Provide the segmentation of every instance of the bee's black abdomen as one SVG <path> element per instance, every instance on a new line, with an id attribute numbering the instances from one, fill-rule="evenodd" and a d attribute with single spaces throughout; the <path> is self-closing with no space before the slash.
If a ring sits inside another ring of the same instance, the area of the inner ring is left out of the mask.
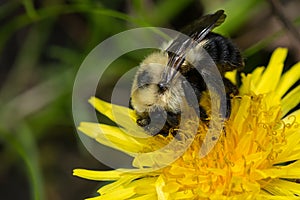
<path id="1" fill-rule="evenodd" d="M 203 47 L 209 54 L 215 62 L 219 67 L 221 71 L 222 72 L 231 71 L 235 69 L 237 69 L 243 66 L 243 60 L 240 52 L 238 48 L 233 44 L 231 40 L 220 35 L 215 33 L 210 33 L 204 38 L 208 41 L 203 45 Z"/>

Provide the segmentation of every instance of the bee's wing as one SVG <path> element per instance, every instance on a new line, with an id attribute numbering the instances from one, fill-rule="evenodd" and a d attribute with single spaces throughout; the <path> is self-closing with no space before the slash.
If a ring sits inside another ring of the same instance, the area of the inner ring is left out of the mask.
<path id="1" fill-rule="evenodd" d="M 226 16 L 224 13 L 224 10 L 219 10 L 213 14 L 206 15 L 197 20 L 191 24 L 185 27 L 182 31 L 185 34 L 191 37 L 191 38 L 199 43 L 202 39 L 203 40 L 206 35 L 214 28 L 221 25 L 225 20 Z"/>
<path id="2" fill-rule="evenodd" d="M 174 40 L 166 50 L 168 53 L 169 58 L 167 67 L 162 80 L 165 84 L 169 84 L 169 83 L 174 77 L 178 70 L 185 60 L 186 55 L 188 51 L 197 45 L 200 41 L 204 39 L 207 34 L 215 27 L 221 25 L 224 21 L 226 17 L 223 10 L 218 10 L 216 13 L 203 16 L 198 20 L 184 28 L 182 32 L 186 35 L 181 35 Z M 188 35 L 189 37 L 184 36 Z"/>

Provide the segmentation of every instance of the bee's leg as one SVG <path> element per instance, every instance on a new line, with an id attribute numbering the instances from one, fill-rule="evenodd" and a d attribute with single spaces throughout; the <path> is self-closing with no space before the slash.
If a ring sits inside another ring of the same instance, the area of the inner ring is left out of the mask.
<path id="1" fill-rule="evenodd" d="M 175 127 L 179 125 L 180 115 L 180 113 L 177 113 L 167 112 L 167 122 L 171 127 Z"/>
<path id="2" fill-rule="evenodd" d="M 226 113 L 225 117 L 227 120 L 230 116 L 231 112 L 231 99 L 229 94 L 227 92 L 226 95 L 226 111 L 225 115 Z"/>
<path id="3" fill-rule="evenodd" d="M 158 135 L 156 134 L 166 135 L 164 136 L 168 135 L 169 125 L 167 125 L 166 121 L 167 115 L 165 111 L 161 110 L 155 110 L 149 113 L 142 113 L 138 115 L 137 124 L 142 127 L 147 132 L 152 135 Z"/>
<path id="4" fill-rule="evenodd" d="M 163 127 L 159 132 L 160 135 L 167 137 L 170 133 L 174 136 L 177 134 L 177 131 L 173 129 L 179 125 L 180 112 L 179 114 L 171 113 L 172 112 L 167 112 L 166 122 Z"/>
<path id="5" fill-rule="evenodd" d="M 239 93 L 238 87 L 231 82 L 231 81 L 226 78 L 223 78 L 224 86 L 225 84 L 226 93 L 236 95 Z"/>
<path id="6" fill-rule="evenodd" d="M 237 95 L 239 93 L 238 88 L 238 87 L 231 82 L 231 81 L 226 78 L 223 78 L 224 86 L 225 84 L 226 94 L 226 101 L 227 101 L 226 103 L 227 107 L 226 114 L 226 118 L 229 118 L 231 113 L 231 95 L 230 97 L 231 93 L 233 95 Z"/>
<path id="7" fill-rule="evenodd" d="M 132 102 L 132 98 L 130 96 L 129 103 L 129 108 L 132 109 L 133 109 Z"/>
<path id="8" fill-rule="evenodd" d="M 138 117 L 136 121 L 136 122 L 139 126 L 144 127 L 150 124 L 150 120 L 151 121 L 149 116 L 148 113 L 137 113 Z"/>
<path id="9" fill-rule="evenodd" d="M 163 128 L 157 133 L 165 137 L 167 137 L 169 134 L 171 128 L 172 128 L 168 123 L 165 123 L 164 127 L 163 125 Z M 177 134 L 176 133 L 174 130 L 172 133 L 173 136 Z"/>
<path id="10" fill-rule="evenodd" d="M 207 113 L 203 107 L 199 105 L 199 108 L 200 118 L 203 122 L 207 122 L 208 121 L 208 117 Z"/>

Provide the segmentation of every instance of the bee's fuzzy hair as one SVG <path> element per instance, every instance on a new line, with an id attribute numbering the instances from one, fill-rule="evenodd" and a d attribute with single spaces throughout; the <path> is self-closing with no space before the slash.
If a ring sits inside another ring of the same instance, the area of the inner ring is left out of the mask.
<path id="1" fill-rule="evenodd" d="M 144 59 L 139 68 L 135 76 L 132 87 L 131 94 L 131 102 L 134 109 L 139 113 L 148 112 L 154 109 L 160 108 L 165 110 L 170 111 L 175 113 L 179 111 L 182 98 L 184 96 L 184 92 L 180 83 L 175 81 L 172 86 L 168 90 L 163 93 L 159 93 L 157 84 L 161 81 L 163 71 L 166 66 L 168 61 L 168 57 L 166 53 L 162 52 L 155 52 Z"/>

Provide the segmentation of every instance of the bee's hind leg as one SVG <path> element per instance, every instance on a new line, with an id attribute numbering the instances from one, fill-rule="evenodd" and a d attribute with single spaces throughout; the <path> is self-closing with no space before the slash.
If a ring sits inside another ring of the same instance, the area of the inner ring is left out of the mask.
<path id="1" fill-rule="evenodd" d="M 223 82 L 225 87 L 226 93 L 236 95 L 239 93 L 238 87 L 232 83 L 229 79 L 225 78 L 223 78 Z"/>

